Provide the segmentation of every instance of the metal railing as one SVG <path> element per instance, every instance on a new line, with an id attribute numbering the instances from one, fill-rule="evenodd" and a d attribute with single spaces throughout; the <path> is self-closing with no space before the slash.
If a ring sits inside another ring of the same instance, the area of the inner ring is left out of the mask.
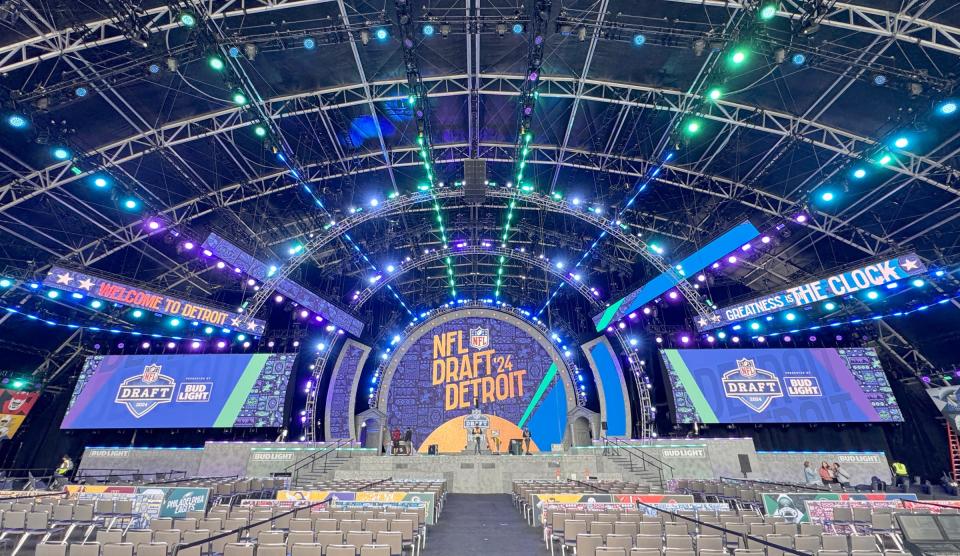
<path id="1" fill-rule="evenodd" d="M 184 470 L 177 470 L 142 472 L 138 469 L 127 469 L 119 468 L 107 469 L 85 468 L 77 470 L 73 477 L 75 482 L 93 480 L 98 483 L 111 483 L 120 481 L 141 482 L 152 476 L 154 481 L 161 481 L 171 479 L 175 479 L 182 480 L 187 478 L 188 473 Z"/>
<path id="2" fill-rule="evenodd" d="M 330 468 L 330 461 L 331 454 L 335 459 L 339 450 L 353 443 L 348 439 L 342 439 L 330 446 L 323 446 L 310 455 L 295 462 L 283 469 L 285 472 L 290 473 L 291 479 L 291 485 L 297 485 L 299 480 L 300 475 L 309 465 L 309 472 L 314 472 L 327 473 Z M 322 469 L 317 468 L 322 465 Z"/>
<path id="3" fill-rule="evenodd" d="M 654 471 L 657 473 L 660 487 L 665 488 L 666 481 L 674 477 L 673 467 L 656 457 L 635 446 L 628 443 L 621 439 L 608 437 L 603 437 L 603 455 L 620 455 L 621 451 L 629 456 L 627 463 L 631 472 L 636 472 L 638 466 L 640 471 Z"/>
<path id="4" fill-rule="evenodd" d="M 787 487 L 800 490 L 808 490 L 822 492 L 836 492 L 829 489 L 807 484 L 793 483 L 788 483 L 754 479 L 748 479 L 724 477 L 720 477 L 721 482 L 732 482 Z"/>

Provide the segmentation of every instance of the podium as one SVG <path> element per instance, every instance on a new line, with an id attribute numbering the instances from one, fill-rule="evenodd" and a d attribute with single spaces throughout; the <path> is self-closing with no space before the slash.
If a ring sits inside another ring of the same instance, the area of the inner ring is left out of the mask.
<path id="1" fill-rule="evenodd" d="M 462 453 L 467 454 L 471 454 L 475 452 L 475 437 L 473 433 L 473 429 L 478 428 L 481 430 L 480 441 L 481 452 L 489 453 L 490 451 L 488 444 L 487 431 L 490 425 L 490 419 L 481 413 L 480 409 L 476 408 L 464 418 L 464 428 L 466 433 L 467 443 Z"/>

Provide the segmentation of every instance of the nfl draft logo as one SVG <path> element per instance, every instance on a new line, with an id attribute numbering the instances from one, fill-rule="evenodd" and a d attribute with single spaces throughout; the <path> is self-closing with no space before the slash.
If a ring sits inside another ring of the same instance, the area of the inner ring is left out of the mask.
<path id="1" fill-rule="evenodd" d="M 756 413 L 761 413 L 769 406 L 773 399 L 783 397 L 781 385 L 778 377 L 771 372 L 756 367 L 754 359 L 738 359 L 736 369 L 725 372 L 722 377 L 723 384 L 726 397 L 739 400 Z"/>
<path id="2" fill-rule="evenodd" d="M 151 411 L 162 403 L 170 403 L 173 399 L 175 383 L 174 379 L 166 375 L 161 374 L 161 365 L 152 364 L 144 367 L 142 374 L 127 378 L 120 385 L 115 402 L 125 405 L 132 415 L 138 419 Z"/>
<path id="3" fill-rule="evenodd" d="M 489 328 L 484 328 L 479 326 L 470 330 L 469 346 L 475 349 L 484 349 L 488 347 L 490 339 Z"/>

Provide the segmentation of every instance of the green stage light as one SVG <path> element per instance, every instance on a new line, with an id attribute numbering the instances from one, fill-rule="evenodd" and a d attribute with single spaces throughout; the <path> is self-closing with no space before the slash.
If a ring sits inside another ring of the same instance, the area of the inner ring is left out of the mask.
<path id="1" fill-rule="evenodd" d="M 208 64 L 210 68 L 216 71 L 221 71 L 225 68 L 225 64 L 223 60 L 220 56 L 216 55 L 211 55 L 208 59 Z"/>
<path id="2" fill-rule="evenodd" d="M 722 96 L 722 90 L 719 88 L 713 88 L 708 91 L 708 98 L 715 101 L 720 99 Z"/>
<path id="3" fill-rule="evenodd" d="M 836 309 L 836 304 L 832 302 L 826 302 L 824 306 L 825 310 L 830 311 L 832 311 Z"/>
<path id="4" fill-rule="evenodd" d="M 9 279 L 3 278 L 4 279 L 0 279 L 0 288 L 7 288 L 11 286 L 13 282 Z"/>
<path id="5" fill-rule="evenodd" d="M 760 10 L 759 15 L 761 20 L 769 20 L 773 18 L 776 14 L 777 10 L 777 5 L 773 3 L 769 3 L 764 5 Z"/>
<path id="6" fill-rule="evenodd" d="M 243 91 L 239 89 L 235 89 L 232 93 L 231 98 L 234 104 L 241 106 L 248 104 L 248 99 Z"/>
<path id="7" fill-rule="evenodd" d="M 197 22 L 196 17 L 193 13 L 186 11 L 180 13 L 179 17 L 179 21 L 182 25 L 186 27 L 191 28 L 195 26 Z"/>
<path id="8" fill-rule="evenodd" d="M 14 389 L 19 389 L 24 387 L 26 383 L 22 380 L 18 379 L 15 380 L 11 382 L 11 387 Z"/>
<path id="9" fill-rule="evenodd" d="M 266 136 L 267 132 L 267 130 L 264 126 L 260 125 L 258 125 L 254 127 L 254 134 L 258 137 L 262 138 Z"/>
<path id="10" fill-rule="evenodd" d="M 702 124 L 699 120 L 695 119 L 688 122 L 684 127 L 685 132 L 689 135 L 694 135 L 700 132 L 702 128 Z"/>
<path id="11" fill-rule="evenodd" d="M 168 321 L 168 325 L 175 328 L 179 326 L 180 326 L 181 322 L 179 318 L 173 318 Z"/>
<path id="12" fill-rule="evenodd" d="M 742 48 L 737 48 L 731 53 L 730 60 L 732 64 L 737 66 L 743 64 L 747 59 L 747 50 Z"/>
<path id="13" fill-rule="evenodd" d="M 101 301 L 97 300 L 92 300 L 90 306 L 94 309 L 98 309 L 102 308 L 103 304 Z"/>

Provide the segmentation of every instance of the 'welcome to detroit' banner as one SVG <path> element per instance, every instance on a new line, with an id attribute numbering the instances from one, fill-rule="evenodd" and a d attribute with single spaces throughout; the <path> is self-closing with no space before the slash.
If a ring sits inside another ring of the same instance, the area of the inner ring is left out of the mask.
<path id="1" fill-rule="evenodd" d="M 49 271 L 43 285 L 54 288 L 154 312 L 220 327 L 233 328 L 256 335 L 263 334 L 265 322 L 258 319 L 243 320 L 239 314 L 181 299 L 117 281 L 99 277 L 56 266 Z"/>
<path id="2" fill-rule="evenodd" d="M 713 312 L 698 323 L 698 330 L 703 331 L 715 329 L 743 320 L 749 319 L 793 308 L 797 308 L 832 298 L 851 294 L 862 290 L 884 285 L 919 274 L 926 272 L 926 267 L 916 254 L 909 253 L 902 256 L 871 264 L 738 304 L 726 307 Z"/>

